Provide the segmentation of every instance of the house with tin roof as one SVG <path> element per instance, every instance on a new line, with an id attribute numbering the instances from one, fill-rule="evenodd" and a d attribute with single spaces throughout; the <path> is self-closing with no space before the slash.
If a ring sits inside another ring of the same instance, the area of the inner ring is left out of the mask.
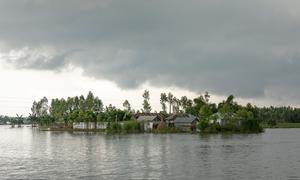
<path id="1" fill-rule="evenodd" d="M 182 131 L 195 131 L 196 129 L 196 125 L 199 120 L 198 117 L 195 116 L 190 114 L 175 114 L 173 115 L 172 115 L 167 118 L 166 117 L 166 121 L 169 127 L 174 127 Z"/>
<path id="2" fill-rule="evenodd" d="M 137 113 L 139 114 L 135 114 L 134 117 L 140 124 L 141 125 L 141 129 L 146 131 L 149 130 L 156 129 L 158 127 L 159 123 L 163 123 L 165 121 L 162 115 L 158 113 Z"/>

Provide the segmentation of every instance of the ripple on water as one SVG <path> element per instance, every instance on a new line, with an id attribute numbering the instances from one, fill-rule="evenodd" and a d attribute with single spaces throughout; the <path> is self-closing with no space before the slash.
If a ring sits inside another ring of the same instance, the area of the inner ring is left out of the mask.
<path id="1" fill-rule="evenodd" d="M 285 130 L 280 129 L 267 131 L 263 134 L 253 135 L 232 135 L 228 136 L 218 135 L 207 136 L 183 134 L 166 134 L 160 135 L 148 134 L 126 135 L 106 135 L 94 133 L 45 132 L 35 131 L 30 128 L 12 129 L 1 126 L 0 131 L 0 165 L 0 179 L 188 179 L 299 179 L 300 156 L 299 152 L 300 148 L 300 130 Z"/>

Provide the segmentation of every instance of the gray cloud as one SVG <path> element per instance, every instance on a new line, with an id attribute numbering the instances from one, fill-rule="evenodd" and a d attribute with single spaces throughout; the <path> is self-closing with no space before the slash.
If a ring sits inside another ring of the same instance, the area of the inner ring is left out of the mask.
<path id="1" fill-rule="evenodd" d="M 151 1 L 131 0 L 127 1 L 119 0 L 105 0 L 101 1 L 91 0 L 51 0 L 45 1 L 29 0 L 15 1 L 0 1 L 0 31 L 0 42 L 5 43 L 6 51 L 13 50 L 22 50 L 25 46 L 29 49 L 26 55 L 9 61 L 18 68 L 49 70 L 63 69 L 67 65 L 73 65 L 82 68 L 87 76 L 110 80 L 116 82 L 121 88 L 134 88 L 147 81 L 156 86 L 168 86 L 173 85 L 195 91 L 209 90 L 214 93 L 222 95 L 233 93 L 239 96 L 252 98 L 269 96 L 274 97 L 285 94 L 289 101 L 294 102 L 296 97 L 300 97 L 297 93 L 300 88 L 300 48 L 300 15 L 299 2 L 291 0 L 255 0 L 251 1 L 243 0 L 155 0 Z M 30 48 L 36 53 L 33 57 Z"/>

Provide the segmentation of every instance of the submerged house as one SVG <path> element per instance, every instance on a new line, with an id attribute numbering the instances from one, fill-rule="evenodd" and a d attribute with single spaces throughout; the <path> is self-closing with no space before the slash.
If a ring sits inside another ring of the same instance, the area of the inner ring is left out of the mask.
<path id="1" fill-rule="evenodd" d="M 158 113 L 139 113 L 133 116 L 136 120 L 136 121 L 140 123 L 142 131 L 143 130 L 150 130 L 155 129 L 157 128 L 159 124 L 164 122 L 164 119 L 162 115 Z"/>
<path id="2" fill-rule="evenodd" d="M 196 125 L 199 120 L 198 117 L 195 116 L 190 114 L 175 114 L 177 115 L 172 115 L 167 118 L 166 117 L 166 121 L 169 127 L 174 127 L 179 129 L 183 131 L 192 131 L 196 130 Z"/>

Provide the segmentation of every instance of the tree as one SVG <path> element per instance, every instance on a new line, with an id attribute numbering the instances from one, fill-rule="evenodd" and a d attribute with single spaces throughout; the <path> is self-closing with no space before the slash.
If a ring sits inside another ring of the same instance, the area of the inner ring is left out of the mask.
<path id="1" fill-rule="evenodd" d="M 199 116 L 200 120 L 207 120 L 212 113 L 210 109 L 209 105 L 205 104 L 207 105 L 203 105 L 200 110 L 199 112 Z"/>
<path id="2" fill-rule="evenodd" d="M 187 108 L 192 107 L 192 100 L 188 99 L 186 96 L 182 96 L 180 100 L 182 108 L 183 108 L 184 112 L 186 112 Z"/>
<path id="3" fill-rule="evenodd" d="M 253 113 L 249 111 L 245 108 L 243 108 L 241 109 L 236 112 L 236 116 L 241 119 L 245 120 L 249 120 L 253 119 Z"/>
<path id="4" fill-rule="evenodd" d="M 66 101 L 66 112 L 68 113 L 72 112 L 75 108 L 74 107 L 74 98 L 68 97 Z"/>
<path id="5" fill-rule="evenodd" d="M 143 101 L 143 112 L 150 113 L 151 111 L 151 106 L 149 102 L 150 100 L 150 95 L 148 90 L 145 90 L 142 96 L 143 96 L 144 100 Z"/>
<path id="6" fill-rule="evenodd" d="M 232 95 L 230 95 L 226 100 L 220 103 L 219 103 L 218 107 L 218 111 L 222 113 L 224 113 L 231 114 L 236 112 L 237 111 L 242 107 L 238 105 L 237 102 L 234 102 L 234 96 Z"/>
<path id="7" fill-rule="evenodd" d="M 180 112 L 180 108 L 181 104 L 180 100 L 175 97 L 173 99 L 173 113 L 177 114 L 178 113 Z"/>
<path id="8" fill-rule="evenodd" d="M 94 96 L 92 92 L 90 90 L 85 100 L 85 101 L 84 105 L 85 103 L 85 108 L 88 110 L 93 110 L 94 106 Z"/>
<path id="9" fill-rule="evenodd" d="M 168 98 L 166 94 L 167 93 L 161 93 L 160 101 L 162 108 L 162 110 L 165 114 L 166 112 L 166 108 L 167 110 L 166 103 L 168 100 Z"/>
<path id="10" fill-rule="evenodd" d="M 43 97 L 40 101 L 36 102 L 37 101 L 34 101 L 32 106 L 31 109 L 30 117 L 29 117 L 34 123 L 43 124 L 44 120 L 50 118 L 42 118 L 48 116 L 49 108 L 48 103 L 48 99 L 45 97 Z"/>
<path id="11" fill-rule="evenodd" d="M 86 110 L 86 107 L 85 98 L 82 94 L 79 98 L 79 109 L 84 110 Z"/>
<path id="12" fill-rule="evenodd" d="M 234 102 L 234 97 L 235 96 L 232 95 L 228 96 L 228 97 L 225 102 L 228 104 L 233 104 Z"/>
<path id="13" fill-rule="evenodd" d="M 103 104 L 102 100 L 97 97 L 94 99 L 93 107 L 93 111 L 96 113 L 99 113 L 103 111 Z"/>
<path id="14" fill-rule="evenodd" d="M 48 104 L 48 99 L 45 97 L 43 97 L 37 104 L 37 115 L 39 116 L 43 116 L 48 114 L 49 107 Z"/>
<path id="15" fill-rule="evenodd" d="M 207 104 L 203 96 L 201 95 L 198 97 L 193 99 L 193 103 L 189 102 L 189 103 L 193 105 L 189 106 L 187 106 L 186 111 L 186 112 L 194 115 L 197 116 L 199 115 L 199 112 L 202 106 Z"/>
<path id="16" fill-rule="evenodd" d="M 131 106 L 128 100 L 126 100 L 123 102 L 123 106 L 125 110 L 130 111 L 131 111 Z"/>
<path id="17" fill-rule="evenodd" d="M 167 101 L 169 104 L 169 114 L 171 114 L 172 106 L 174 102 L 174 97 L 172 93 L 170 92 L 169 92 L 167 97 Z"/>
<path id="18" fill-rule="evenodd" d="M 72 122 L 80 122 L 81 120 L 79 116 L 80 111 L 81 110 L 77 109 L 73 111 L 68 115 L 68 122 L 70 125 L 74 123 Z"/>
<path id="19" fill-rule="evenodd" d="M 205 102 L 208 104 L 209 102 L 210 96 L 208 92 L 206 91 L 204 95 Z"/>
<path id="20" fill-rule="evenodd" d="M 38 109 L 37 111 L 38 103 L 35 101 L 34 100 L 32 107 L 31 108 L 31 112 L 30 116 L 33 117 L 37 117 L 38 111 L 37 113 Z"/>
<path id="21" fill-rule="evenodd" d="M 80 103 L 80 100 L 78 96 L 75 96 L 74 99 L 74 107 L 75 111 L 77 109 L 79 109 L 80 105 L 79 107 Z"/>

